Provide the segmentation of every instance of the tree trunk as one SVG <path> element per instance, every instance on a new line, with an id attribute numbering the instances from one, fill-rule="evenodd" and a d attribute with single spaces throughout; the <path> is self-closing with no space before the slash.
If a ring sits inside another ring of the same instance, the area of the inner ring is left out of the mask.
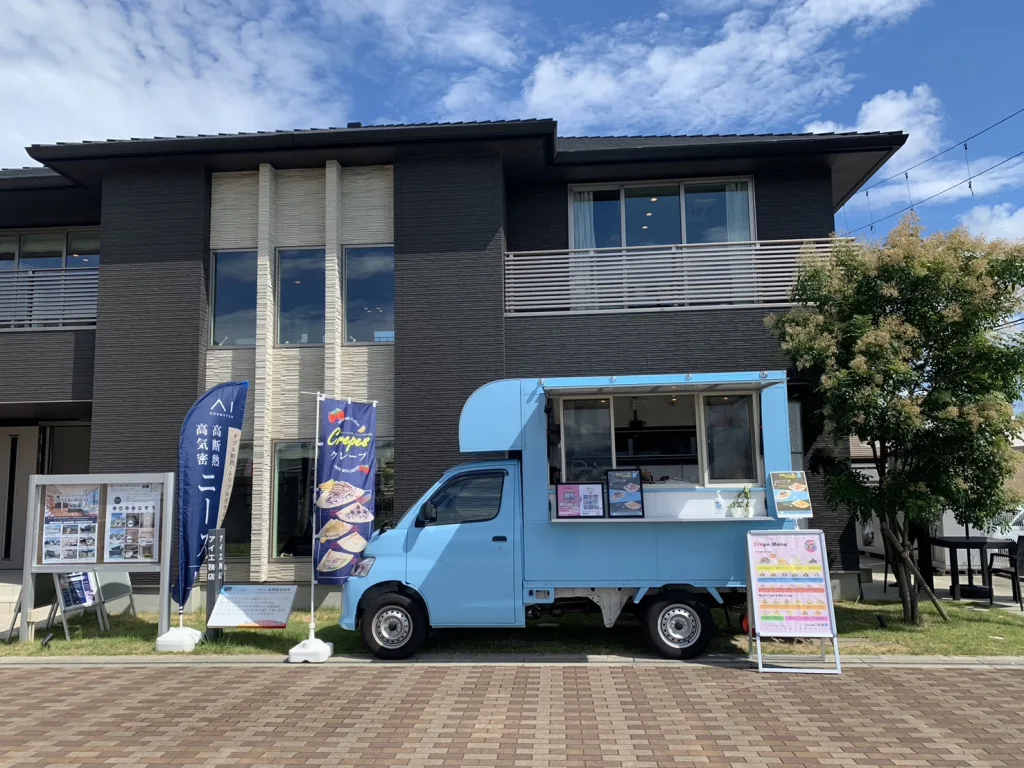
<path id="1" fill-rule="evenodd" d="M 902 578 L 909 584 L 909 572 L 913 572 L 916 582 L 925 592 L 944 621 L 950 622 L 948 614 L 930 587 L 924 580 L 905 549 L 901 548 L 899 540 L 885 521 L 880 521 L 882 533 L 887 544 L 886 548 L 887 558 L 890 549 L 896 553 L 906 569 Z M 912 605 L 904 600 L 904 621 L 911 623 L 920 623 L 920 616 L 917 597 L 917 590 L 915 589 L 912 596 L 913 600 Z M 901 589 L 901 600 L 904 595 Z M 908 590 L 908 598 L 911 596 Z"/>

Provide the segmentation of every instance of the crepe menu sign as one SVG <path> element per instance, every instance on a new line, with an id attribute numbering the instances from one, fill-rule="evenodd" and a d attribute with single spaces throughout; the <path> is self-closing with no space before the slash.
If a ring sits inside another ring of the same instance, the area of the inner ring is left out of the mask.
<path id="1" fill-rule="evenodd" d="M 641 471 L 637 469 L 630 470 L 607 470 L 607 476 L 609 516 L 618 518 L 643 517 L 644 511 L 642 481 Z"/>
<path id="2" fill-rule="evenodd" d="M 376 404 L 343 400 L 323 399 L 320 404 L 320 434 L 322 442 L 317 457 L 314 522 L 315 526 L 314 558 L 317 584 L 343 584 L 372 537 L 374 526 L 376 459 L 375 448 Z"/>
<path id="3" fill-rule="evenodd" d="M 771 488 L 778 518 L 812 518 L 812 506 L 806 476 L 803 471 L 790 471 L 788 472 L 770 472 Z"/>

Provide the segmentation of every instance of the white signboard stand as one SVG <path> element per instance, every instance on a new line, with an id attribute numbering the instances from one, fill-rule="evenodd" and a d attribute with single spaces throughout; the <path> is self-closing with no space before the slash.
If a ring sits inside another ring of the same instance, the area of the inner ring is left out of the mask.
<path id="1" fill-rule="evenodd" d="M 21 605 L 34 605 L 33 573 L 63 574 L 87 569 L 98 576 L 105 573 L 141 572 L 160 574 L 159 634 L 166 633 L 170 624 L 170 572 L 175 480 L 175 473 L 130 474 L 32 475 L 29 481 L 25 552 Z M 29 621 L 31 611 L 21 611 L 19 638 L 21 642 L 30 642 Z M 87 568 L 74 567 L 88 562 Z"/>
<path id="2" fill-rule="evenodd" d="M 207 628 L 221 628 L 282 629 L 286 628 L 297 588 L 297 585 L 224 585 L 221 589 L 207 624 Z"/>
<path id="3" fill-rule="evenodd" d="M 748 571 L 749 577 L 748 596 L 749 626 L 760 672 L 780 672 L 842 674 L 834 609 L 823 532 L 819 530 L 749 530 L 747 537 Z M 806 638 L 819 639 L 819 656 L 812 659 L 820 664 L 815 667 L 782 666 L 808 658 L 797 656 L 779 656 L 768 658 L 762 652 L 761 638 Z M 834 655 L 834 666 L 828 666 L 825 641 L 830 639 Z M 774 665 L 766 668 L 765 660 Z"/>

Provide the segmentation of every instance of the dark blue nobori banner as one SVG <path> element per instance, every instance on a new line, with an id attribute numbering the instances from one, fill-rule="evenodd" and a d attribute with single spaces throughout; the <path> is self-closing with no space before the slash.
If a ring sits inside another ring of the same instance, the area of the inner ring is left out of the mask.
<path id="1" fill-rule="evenodd" d="M 373 532 L 374 506 L 376 404 L 326 399 L 320 403 L 320 427 L 321 445 L 319 449 L 314 494 L 314 558 L 317 584 L 343 584 L 366 546 Z"/>
<path id="2" fill-rule="evenodd" d="M 220 384 L 209 390 L 193 405 L 183 423 L 179 444 L 178 504 L 179 524 L 179 569 L 172 593 L 181 610 L 188 598 L 199 570 L 205 558 L 208 533 L 222 523 L 227 510 L 234 480 L 249 384 L 243 381 Z"/>

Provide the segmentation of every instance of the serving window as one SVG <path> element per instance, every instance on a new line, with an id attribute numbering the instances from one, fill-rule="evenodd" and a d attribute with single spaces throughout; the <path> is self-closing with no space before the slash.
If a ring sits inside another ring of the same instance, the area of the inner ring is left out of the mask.
<path id="1" fill-rule="evenodd" d="M 554 422 L 550 444 L 550 463 L 561 482 L 603 482 L 609 469 L 639 469 L 647 483 L 672 483 L 693 486 L 728 486 L 759 483 L 762 474 L 758 440 L 759 414 L 757 398 L 750 392 L 716 392 L 712 394 L 652 394 L 566 397 L 558 398 L 552 408 Z"/>

